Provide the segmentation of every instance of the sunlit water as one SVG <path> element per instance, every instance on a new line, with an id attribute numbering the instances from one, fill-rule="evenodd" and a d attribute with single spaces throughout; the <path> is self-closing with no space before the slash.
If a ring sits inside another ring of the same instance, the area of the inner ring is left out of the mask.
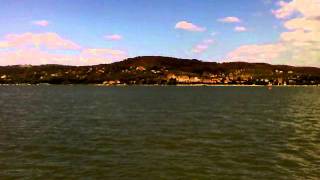
<path id="1" fill-rule="evenodd" d="M 0 94 L 0 179 L 12 178 L 67 179 L 233 179 L 320 179 L 320 87 L 280 87 L 269 90 L 265 87 L 106 87 L 84 86 L 6 86 L 1 86 Z"/>

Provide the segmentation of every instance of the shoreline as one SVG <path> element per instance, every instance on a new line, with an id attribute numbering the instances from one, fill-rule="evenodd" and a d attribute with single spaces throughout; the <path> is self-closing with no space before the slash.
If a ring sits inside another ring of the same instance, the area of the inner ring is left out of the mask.
<path id="1" fill-rule="evenodd" d="M 94 84 L 30 84 L 23 83 L 19 84 L 0 84 L 0 86 L 87 86 L 106 87 L 132 87 L 136 86 L 153 87 L 171 87 L 169 86 L 176 87 L 320 87 L 320 84 L 316 85 L 271 85 L 273 86 L 267 85 L 251 85 L 231 84 L 180 84 L 172 85 L 148 84 L 136 84 L 130 85 L 124 84 L 114 85 Z"/>

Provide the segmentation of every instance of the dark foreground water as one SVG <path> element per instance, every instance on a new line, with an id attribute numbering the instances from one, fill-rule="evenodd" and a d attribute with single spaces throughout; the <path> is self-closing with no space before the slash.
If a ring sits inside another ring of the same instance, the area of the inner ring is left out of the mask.
<path id="1" fill-rule="evenodd" d="M 320 87 L 279 87 L 270 91 L 265 87 L 105 87 L 83 86 L 46 86 L 32 87 L 10 86 L 0 88 L 0 179 L 14 178 L 37 179 L 172 179 L 320 179 Z"/>

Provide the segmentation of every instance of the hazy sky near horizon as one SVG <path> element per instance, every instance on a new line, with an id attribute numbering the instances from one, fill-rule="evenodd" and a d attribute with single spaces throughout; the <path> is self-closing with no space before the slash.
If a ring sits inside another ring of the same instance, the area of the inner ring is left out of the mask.
<path id="1" fill-rule="evenodd" d="M 128 57 L 151 55 L 171 56 L 185 58 L 195 58 L 208 61 L 234 61 L 265 62 L 275 64 L 286 64 L 304 66 L 320 66 L 320 0 L 288 0 L 284 1 L 274 0 L 66 0 L 0 0 L 0 65 L 27 64 L 51 64 L 90 65 L 118 61 Z"/>

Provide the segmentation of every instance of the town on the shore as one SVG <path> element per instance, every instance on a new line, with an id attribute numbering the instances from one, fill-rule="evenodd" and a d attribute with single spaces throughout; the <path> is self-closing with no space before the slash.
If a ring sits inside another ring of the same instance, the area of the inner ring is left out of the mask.
<path id="1" fill-rule="evenodd" d="M 282 65 L 273 65 L 261 63 L 231 62 L 227 63 L 205 62 L 197 60 L 181 59 L 168 57 L 150 56 L 131 58 L 110 64 L 105 64 L 90 66 L 80 66 L 46 65 L 36 66 L 26 65 L 4 66 L 0 67 L 0 84 L 6 85 L 11 84 L 93 84 L 105 86 L 118 85 L 270 85 L 277 85 L 281 86 L 292 85 L 320 85 L 320 68 L 312 67 L 298 67 Z"/>

